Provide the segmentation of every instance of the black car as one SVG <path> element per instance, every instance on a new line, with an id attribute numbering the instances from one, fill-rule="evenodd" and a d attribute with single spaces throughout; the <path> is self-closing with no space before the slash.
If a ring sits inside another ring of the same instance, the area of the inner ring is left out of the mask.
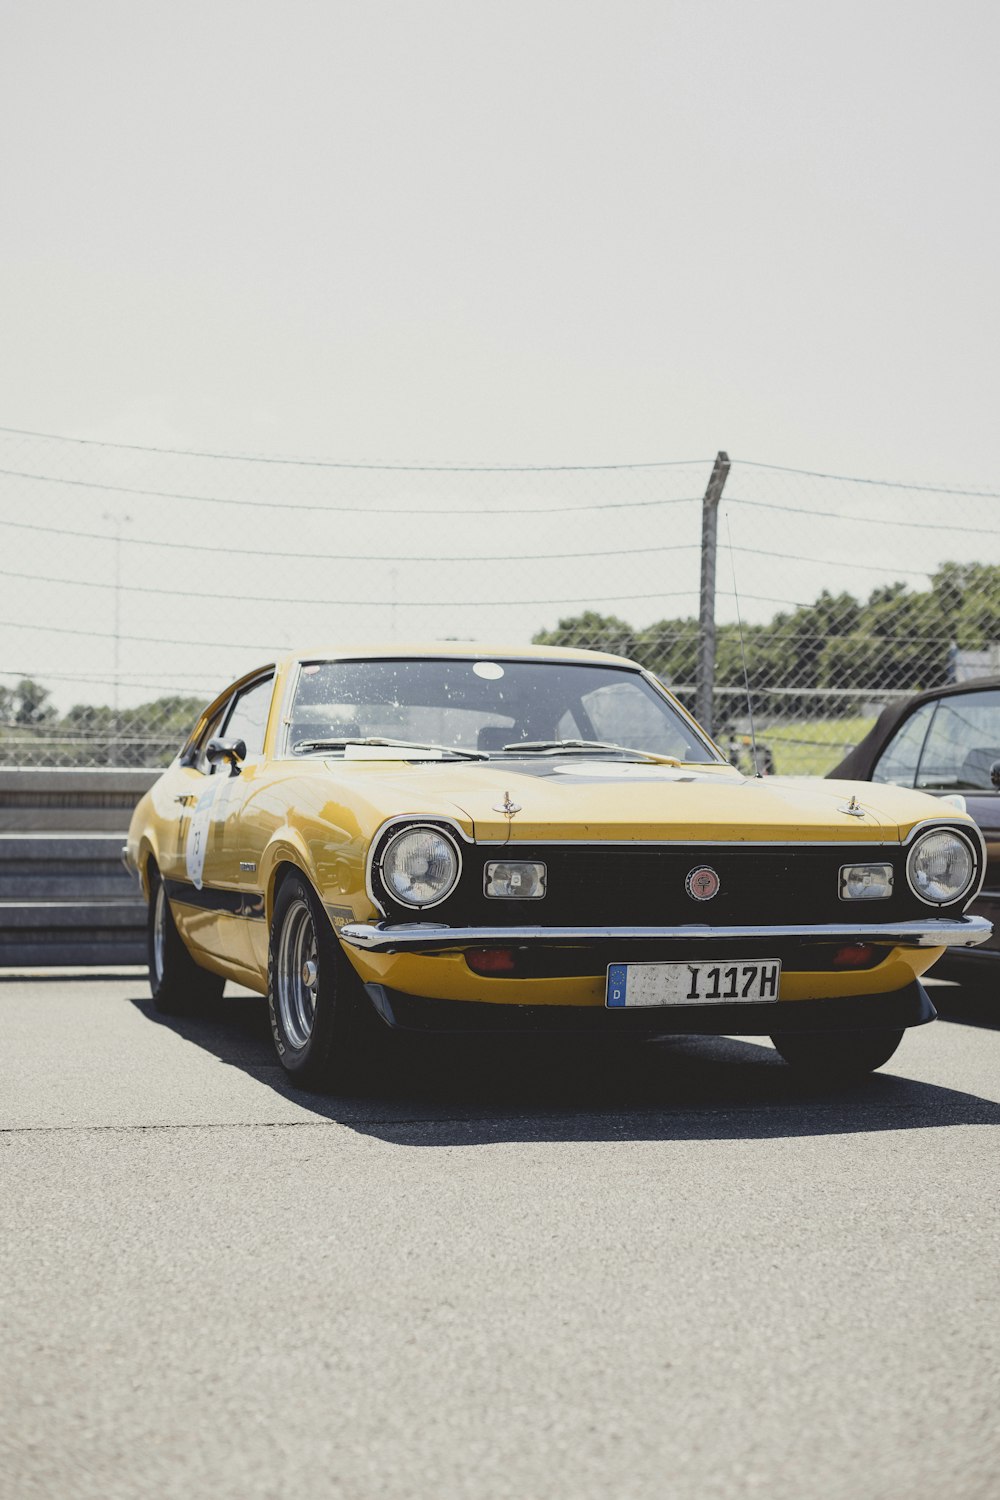
<path id="1" fill-rule="evenodd" d="M 969 910 L 994 922 L 994 935 L 981 947 L 948 954 L 935 969 L 935 974 L 964 979 L 976 974 L 985 977 L 992 965 L 1000 965 L 1000 700 L 1000 677 L 931 689 L 886 707 L 869 733 L 828 775 L 832 778 L 894 783 L 944 797 L 961 797 L 983 832 L 987 848 L 987 872 L 983 889 Z"/>

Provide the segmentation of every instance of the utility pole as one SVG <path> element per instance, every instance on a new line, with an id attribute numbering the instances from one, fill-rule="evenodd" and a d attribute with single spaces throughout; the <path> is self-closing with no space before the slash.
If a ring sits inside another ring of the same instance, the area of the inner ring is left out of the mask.
<path id="1" fill-rule="evenodd" d="M 696 684 L 696 717 L 707 733 L 712 734 L 714 713 L 713 696 L 716 644 L 715 597 L 718 507 L 730 469 L 730 461 L 726 452 L 719 450 L 703 499 L 698 657 Z"/>
<path id="2" fill-rule="evenodd" d="M 118 738 L 120 734 L 119 703 L 120 673 L 120 615 L 122 526 L 132 523 L 129 515 L 104 512 L 102 519 L 114 524 L 114 600 L 113 649 L 113 731 L 107 745 L 107 758 L 109 766 L 116 763 Z"/>

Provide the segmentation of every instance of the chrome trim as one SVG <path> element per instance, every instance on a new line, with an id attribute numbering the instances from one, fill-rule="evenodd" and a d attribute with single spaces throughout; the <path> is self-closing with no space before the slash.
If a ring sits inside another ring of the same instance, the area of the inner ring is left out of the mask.
<path id="1" fill-rule="evenodd" d="M 477 846 L 515 848 L 522 844 L 540 848 L 673 848 L 678 847 L 766 851 L 774 849 L 839 849 L 849 854 L 855 848 L 869 847 L 880 850 L 903 850 L 917 834 L 929 828 L 944 827 L 968 834 L 982 834 L 976 824 L 957 823 L 950 818 L 920 820 L 902 840 L 898 835 L 898 827 L 890 830 L 882 826 L 866 825 L 858 830 L 862 837 L 850 836 L 838 839 L 811 840 L 807 839 L 694 839 L 682 837 L 674 839 L 608 839 L 592 836 L 587 839 L 476 839 Z"/>
<path id="2" fill-rule="evenodd" d="M 372 858 L 375 848 L 381 845 L 377 867 L 381 886 L 385 897 L 394 904 L 416 911 L 429 910 L 447 900 L 455 891 L 461 880 L 463 869 L 462 853 L 457 841 L 448 829 L 429 819 L 414 818 L 391 819 L 391 822 L 400 821 L 405 825 L 383 840 L 381 831 L 371 847 L 368 860 L 369 874 L 374 875 L 375 864 Z M 437 832 L 453 846 L 457 864 L 456 876 L 449 888 L 433 902 L 411 903 L 388 889 L 382 876 L 382 867 L 384 856 L 391 844 L 405 833 L 428 829 Z M 381 903 L 375 903 L 381 911 Z"/>
<path id="3" fill-rule="evenodd" d="M 446 815 L 440 817 L 434 814 L 422 815 L 411 813 L 400 815 L 395 815 L 383 821 L 376 830 L 369 843 L 365 865 L 365 881 L 366 893 L 373 905 L 383 916 L 387 915 L 386 908 L 375 889 L 373 880 L 375 852 L 389 829 L 398 824 L 402 824 L 422 826 L 443 824 L 460 837 L 466 845 L 473 846 L 476 841 L 464 831 L 456 820 Z M 387 892 L 383 892 L 386 898 L 391 900 Z M 500 841 L 500 846 L 504 847 L 504 841 Z"/>
<path id="4" fill-rule="evenodd" d="M 284 760 L 301 759 L 292 755 L 288 743 L 291 724 L 291 711 L 301 678 L 303 662 L 297 660 L 286 673 L 279 718 L 274 744 L 274 760 Z"/>
<path id="5" fill-rule="evenodd" d="M 945 827 L 970 836 L 975 835 L 979 837 L 983 846 L 983 853 L 985 859 L 985 840 L 980 829 L 970 816 L 968 820 L 957 820 L 953 817 L 928 818 L 920 821 L 913 826 L 905 839 L 898 841 L 903 848 L 908 844 L 921 832 L 936 827 Z"/>
<path id="6" fill-rule="evenodd" d="M 713 926 L 709 924 L 629 927 L 613 926 L 544 927 L 528 926 L 453 927 L 434 923 L 347 923 L 336 934 L 354 948 L 385 952 L 413 951 L 426 952 L 470 946 L 512 945 L 585 944 L 599 941 L 704 943 L 809 939 L 821 942 L 853 942 L 864 941 L 914 947 L 973 947 L 989 939 L 994 925 L 978 915 L 885 923 Z"/>
<path id="7" fill-rule="evenodd" d="M 688 762 L 684 764 L 729 764 L 726 757 L 701 725 L 679 700 L 649 669 L 642 667 L 639 674 L 651 689 L 667 702 L 674 711 L 679 713 L 700 739 L 703 747 L 715 758 L 705 762 Z"/>
<path id="8" fill-rule="evenodd" d="M 924 905 L 936 909 L 963 900 L 966 904 L 977 896 L 985 878 L 985 840 L 977 826 L 981 845 L 977 867 L 977 849 L 968 831 L 947 821 L 936 828 L 925 828 L 918 839 L 914 840 L 905 860 L 905 876 L 910 892 Z M 973 872 L 966 890 L 945 902 L 930 901 L 918 891 L 911 876 L 910 866 L 918 845 L 924 837 L 940 831 L 950 832 L 967 844 L 973 857 Z"/>

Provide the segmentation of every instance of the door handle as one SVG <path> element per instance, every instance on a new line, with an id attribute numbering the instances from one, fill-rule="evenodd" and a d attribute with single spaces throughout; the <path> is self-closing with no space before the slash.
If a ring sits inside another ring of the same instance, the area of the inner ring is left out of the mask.
<path id="1" fill-rule="evenodd" d="M 193 794 L 179 794 L 174 797 L 174 802 L 186 806 L 195 801 Z"/>

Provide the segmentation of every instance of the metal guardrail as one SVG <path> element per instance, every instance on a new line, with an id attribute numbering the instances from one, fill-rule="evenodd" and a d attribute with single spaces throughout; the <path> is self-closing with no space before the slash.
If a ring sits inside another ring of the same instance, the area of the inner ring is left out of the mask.
<path id="1" fill-rule="evenodd" d="M 120 852 L 133 807 L 158 774 L 152 771 L 124 769 L 46 770 L 0 770 L 0 967 L 79 966 L 145 964 L 145 904 L 121 863 Z"/>
<path id="2" fill-rule="evenodd" d="M 77 966 L 140 964 L 146 962 L 145 904 L 120 862 L 121 833 L 64 834 L 24 833 L 0 836 L 0 967 Z"/>

